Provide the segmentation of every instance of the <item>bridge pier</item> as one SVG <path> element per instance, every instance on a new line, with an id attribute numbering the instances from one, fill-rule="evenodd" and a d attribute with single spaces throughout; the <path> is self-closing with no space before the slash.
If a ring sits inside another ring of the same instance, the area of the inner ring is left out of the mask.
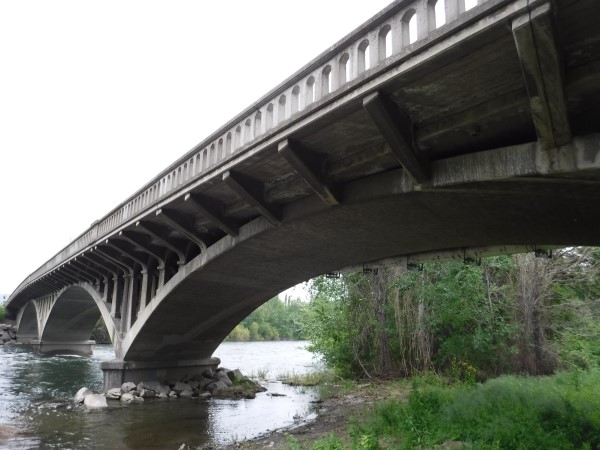
<path id="1" fill-rule="evenodd" d="M 142 381 L 154 381 L 181 380 L 189 379 L 196 375 L 200 375 L 208 368 L 215 370 L 220 363 L 220 359 L 215 357 L 196 360 L 164 361 L 123 361 L 115 360 L 101 362 L 100 367 L 104 374 L 104 391 L 121 386 L 125 382 L 133 382 L 137 384 Z"/>
<path id="2" fill-rule="evenodd" d="M 85 356 L 91 356 L 93 352 L 92 347 L 95 343 L 95 341 L 91 340 L 76 342 L 57 342 L 36 340 L 32 340 L 31 343 L 33 346 L 33 351 L 40 354 L 47 355 L 65 354 Z"/>

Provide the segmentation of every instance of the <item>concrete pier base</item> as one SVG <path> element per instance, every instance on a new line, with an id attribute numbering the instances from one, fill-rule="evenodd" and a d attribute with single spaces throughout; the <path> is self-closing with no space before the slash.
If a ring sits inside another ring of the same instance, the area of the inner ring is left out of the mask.
<path id="1" fill-rule="evenodd" d="M 77 342 L 53 342 L 34 340 L 30 342 L 33 346 L 33 352 L 46 355 L 65 354 L 87 356 L 93 355 L 92 347 L 96 342 L 92 340 Z"/>
<path id="2" fill-rule="evenodd" d="M 215 370 L 220 363 L 220 359 L 215 357 L 196 360 L 170 361 L 123 361 L 115 360 L 102 362 L 100 366 L 104 374 L 104 391 L 120 386 L 125 382 L 129 382 L 138 383 L 142 381 L 158 381 L 162 382 L 170 380 L 185 380 L 201 374 L 208 368 Z"/>

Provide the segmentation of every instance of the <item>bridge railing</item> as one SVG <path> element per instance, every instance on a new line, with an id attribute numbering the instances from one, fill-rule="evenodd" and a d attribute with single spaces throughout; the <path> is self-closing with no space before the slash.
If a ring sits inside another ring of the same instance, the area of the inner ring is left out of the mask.
<path id="1" fill-rule="evenodd" d="M 232 120 L 173 164 L 131 198 L 118 206 L 32 274 L 16 289 L 11 298 L 30 282 L 64 262 L 98 240 L 187 184 L 212 170 L 222 162 L 252 145 L 256 141 L 276 128 L 283 126 L 313 104 L 342 91 L 347 85 L 367 71 L 373 70 L 387 59 L 400 53 L 409 53 L 413 43 L 427 37 L 432 31 L 446 23 L 452 22 L 469 8 L 488 0 L 397 0 L 315 59 Z"/>

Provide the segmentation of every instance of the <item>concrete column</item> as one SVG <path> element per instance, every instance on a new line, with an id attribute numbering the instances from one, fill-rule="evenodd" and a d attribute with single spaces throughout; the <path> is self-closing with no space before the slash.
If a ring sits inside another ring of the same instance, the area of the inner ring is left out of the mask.
<path id="1" fill-rule="evenodd" d="M 123 334 L 129 329 L 128 324 L 128 316 L 129 298 L 130 290 L 129 288 L 131 279 L 131 275 L 125 275 L 123 278 L 123 286 L 121 298 L 121 305 L 120 312 L 121 318 L 120 330 Z"/>
<path id="2" fill-rule="evenodd" d="M 111 315 L 114 319 L 115 318 L 117 313 L 118 295 L 118 283 L 119 285 L 118 277 L 114 277 L 113 280 L 113 290 L 112 294 L 111 311 Z"/>
<path id="3" fill-rule="evenodd" d="M 143 270 L 141 271 L 142 277 L 142 281 L 140 297 L 139 309 L 140 311 L 144 309 L 147 303 L 148 299 L 148 289 L 149 285 L 148 272 L 147 270 Z"/>
<path id="4" fill-rule="evenodd" d="M 215 357 L 196 360 L 162 361 L 121 361 L 117 360 L 101 362 L 100 366 L 104 374 L 104 391 L 121 386 L 125 382 L 132 382 L 136 384 L 142 381 L 155 381 L 164 382 L 168 380 L 179 379 L 188 379 L 196 375 L 200 375 L 208 368 L 215 370 L 220 363 L 220 359 Z"/>

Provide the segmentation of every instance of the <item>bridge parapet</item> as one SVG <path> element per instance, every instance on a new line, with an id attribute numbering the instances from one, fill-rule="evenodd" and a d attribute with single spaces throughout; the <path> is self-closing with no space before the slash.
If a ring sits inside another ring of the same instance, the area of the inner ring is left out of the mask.
<path id="1" fill-rule="evenodd" d="M 339 41 L 198 145 L 123 203 L 96 222 L 86 231 L 29 276 L 15 290 L 13 296 L 41 276 L 53 270 L 94 243 L 106 237 L 116 229 L 144 212 L 156 207 L 161 201 L 182 188 L 210 173 L 223 164 L 263 140 L 274 131 L 290 126 L 294 120 L 312 109 L 314 104 L 333 101 L 337 94 L 362 81 L 375 72 L 387 59 L 403 54 L 407 56 L 420 47 L 419 42 L 425 39 L 438 29 L 454 21 L 469 9 L 491 0 L 398 0 Z M 436 23 L 436 6 L 443 4 L 443 23 Z M 490 3 L 500 3 L 495 0 Z"/>

